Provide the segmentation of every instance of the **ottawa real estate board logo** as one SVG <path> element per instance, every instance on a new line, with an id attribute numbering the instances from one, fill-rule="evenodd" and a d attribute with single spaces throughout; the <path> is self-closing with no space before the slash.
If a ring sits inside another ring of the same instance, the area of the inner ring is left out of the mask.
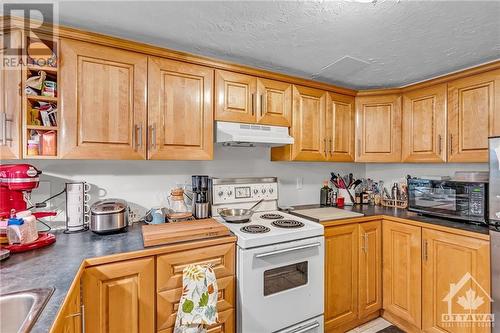
<path id="1" fill-rule="evenodd" d="M 493 300 L 489 294 L 468 271 L 457 283 L 450 283 L 449 293 L 441 300 L 446 303 L 447 309 L 441 314 L 441 324 L 446 327 L 494 327 L 494 314 L 484 310 L 489 308 L 488 306 Z"/>
<path id="2" fill-rule="evenodd" d="M 7 70 L 11 69 L 16 70 L 25 65 L 30 64 L 42 67 L 55 67 L 57 63 L 55 33 L 56 3 L 29 3 L 11 2 L 7 1 L 2 1 L 2 12 L 0 41 L 1 49 L 1 66 L 2 70 Z"/>

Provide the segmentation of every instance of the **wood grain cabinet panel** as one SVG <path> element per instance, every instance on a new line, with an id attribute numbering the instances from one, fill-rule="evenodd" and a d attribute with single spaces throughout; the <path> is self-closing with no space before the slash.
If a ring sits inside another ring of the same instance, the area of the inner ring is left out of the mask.
<path id="1" fill-rule="evenodd" d="M 488 162 L 488 136 L 500 135 L 500 70 L 495 70 L 481 74 L 460 79 L 453 81 L 448 84 L 448 106 L 449 112 L 448 121 L 449 141 L 448 162 Z"/>
<path id="2" fill-rule="evenodd" d="M 326 92 L 320 90 L 299 86 L 293 86 L 293 109 L 291 133 L 296 142 L 291 147 L 291 159 L 298 161 L 322 161 L 326 160 L 327 149 L 326 145 L 325 130 Z"/>
<path id="3" fill-rule="evenodd" d="M 172 289 L 159 292 L 157 296 L 157 329 L 160 330 L 169 328 L 174 326 L 179 306 L 179 302 L 182 294 L 182 287 L 180 288 Z M 218 294 L 217 309 L 219 313 L 223 312 L 236 306 L 235 301 L 235 277 L 232 276 L 217 279 L 218 290 L 219 288 Z"/>
<path id="4" fill-rule="evenodd" d="M 149 57 L 148 70 L 148 134 L 149 142 L 148 159 L 173 160 L 209 160 L 213 158 L 213 106 L 212 101 L 213 69 L 206 67 L 154 57 Z"/>
<path id="5" fill-rule="evenodd" d="M 221 121 L 252 123 L 256 123 L 257 96 L 256 92 L 257 82 L 257 77 L 220 70 L 215 70 L 215 102 L 216 104 L 215 119 Z"/>
<path id="6" fill-rule="evenodd" d="M 219 245 L 179 252 L 175 252 L 163 255 L 157 257 L 157 291 L 160 292 L 164 290 L 182 288 L 182 274 L 184 268 L 191 264 L 212 264 L 216 275 L 217 279 L 235 274 L 235 247 L 233 243 Z"/>
<path id="7" fill-rule="evenodd" d="M 66 39 L 62 39 L 60 43 L 60 62 L 61 80 L 60 84 L 62 125 L 61 152 L 63 158 L 102 159 L 146 159 L 146 143 L 145 128 L 146 124 L 147 84 L 147 56 L 114 48 Z"/>
<path id="8" fill-rule="evenodd" d="M 378 96 L 356 97 L 356 121 L 357 125 L 356 136 L 356 148 L 357 152 L 356 161 L 361 162 L 399 162 L 401 159 L 401 95 L 382 95 Z"/>
<path id="9" fill-rule="evenodd" d="M 403 129 L 402 158 L 403 162 L 446 162 L 446 104 L 447 88 L 446 84 L 442 84 L 408 92 L 403 95 Z"/>
<path id="10" fill-rule="evenodd" d="M 383 306 L 384 310 L 396 316 L 420 330 L 421 324 L 421 228 L 419 227 L 383 220 Z"/>
<path id="11" fill-rule="evenodd" d="M 0 128 L 0 160 L 20 158 L 21 150 L 21 126 L 22 104 L 22 68 L 20 65 L 16 68 L 12 64 L 21 64 L 22 57 L 21 54 L 11 55 L 6 55 L 0 51 L 0 113 L 5 119 L 5 134 Z M 21 48 L 23 35 L 20 30 L 15 30 L 8 34 L 0 36 L 0 42 L 5 42 L 9 40 L 13 48 Z"/>
<path id="12" fill-rule="evenodd" d="M 359 254 L 358 227 L 357 223 L 348 225 L 332 227 L 325 229 L 325 315 L 325 331 L 330 331 L 343 324 L 356 320 L 358 317 L 358 252 Z"/>
<path id="13" fill-rule="evenodd" d="M 82 330 L 81 299 L 81 295 L 80 284 L 78 283 L 75 287 L 70 290 L 67 296 L 67 301 L 64 306 L 60 315 L 56 319 L 56 321 L 50 331 L 50 333 L 80 333 Z"/>
<path id="14" fill-rule="evenodd" d="M 258 98 L 257 103 L 258 107 L 257 118 L 257 122 L 260 124 L 291 127 L 292 107 L 292 84 L 277 81 L 259 78 L 257 81 L 257 94 Z"/>
<path id="15" fill-rule="evenodd" d="M 354 97 L 350 96 L 333 93 L 328 93 L 326 115 L 326 133 L 327 157 L 329 161 L 349 162 L 353 162 L 355 158 L 355 101 Z"/>
<path id="16" fill-rule="evenodd" d="M 83 303 L 85 307 L 85 332 L 117 333 L 121 332 L 140 333 L 155 332 L 155 295 L 154 258 L 144 258 L 101 265 L 85 269 L 82 279 L 83 287 Z"/>
<path id="17" fill-rule="evenodd" d="M 359 224 L 359 238 L 360 242 L 359 267 L 359 317 L 362 318 L 382 308 L 382 221 L 374 221 Z"/>
<path id="18" fill-rule="evenodd" d="M 472 325 L 465 327 L 459 323 L 451 323 L 443 320 L 448 313 L 457 314 L 491 314 L 490 301 L 490 253 L 488 241 L 448 233 L 424 228 L 422 235 L 424 248 L 422 270 L 423 277 L 422 286 L 423 299 L 422 308 L 422 328 L 423 332 L 484 333 L 491 332 L 491 328 L 480 324 Z"/>

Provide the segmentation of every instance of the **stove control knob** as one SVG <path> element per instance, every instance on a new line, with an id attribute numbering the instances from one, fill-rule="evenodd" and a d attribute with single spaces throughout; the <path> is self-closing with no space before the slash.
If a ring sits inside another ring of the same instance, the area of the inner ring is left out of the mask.
<path id="1" fill-rule="evenodd" d="M 255 188 L 253 191 L 254 194 L 257 194 L 258 193 L 258 189 Z"/>
<path id="2" fill-rule="evenodd" d="M 272 188 L 271 189 L 270 187 L 269 192 L 271 195 L 274 191 L 274 189 Z"/>
<path id="3" fill-rule="evenodd" d="M 266 189 L 264 188 L 261 190 L 262 194 L 265 194 L 266 193 Z"/>
<path id="4" fill-rule="evenodd" d="M 224 191 L 219 191 L 218 194 L 219 197 L 222 197 L 224 193 L 222 192 Z"/>
<path id="5" fill-rule="evenodd" d="M 232 196 L 233 193 L 232 190 L 229 190 L 227 193 L 228 196 Z"/>

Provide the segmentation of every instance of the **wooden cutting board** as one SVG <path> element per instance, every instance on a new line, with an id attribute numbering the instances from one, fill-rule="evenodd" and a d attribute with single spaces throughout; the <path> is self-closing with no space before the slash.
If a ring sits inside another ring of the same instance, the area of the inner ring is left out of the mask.
<path id="1" fill-rule="evenodd" d="M 186 241 L 196 240 L 230 235 L 230 230 L 222 224 L 211 218 L 199 220 L 182 222 L 169 223 L 153 225 L 143 225 L 142 230 L 144 246 L 146 247 L 160 245 L 166 245 Z"/>
<path id="2" fill-rule="evenodd" d="M 325 207 L 323 208 L 317 208 L 300 210 L 296 210 L 292 213 L 299 215 L 312 218 L 320 222 L 325 221 L 343 219 L 364 216 L 364 214 L 341 209 L 337 208 L 329 207 Z"/>

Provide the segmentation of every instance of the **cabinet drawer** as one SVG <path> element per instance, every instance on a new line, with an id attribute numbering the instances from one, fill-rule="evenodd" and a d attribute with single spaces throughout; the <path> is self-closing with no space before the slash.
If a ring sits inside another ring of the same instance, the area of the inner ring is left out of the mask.
<path id="1" fill-rule="evenodd" d="M 219 323 L 215 324 L 211 326 L 207 329 L 207 333 L 235 333 L 235 328 L 234 324 L 235 320 L 234 315 L 234 309 L 230 309 L 219 313 Z M 173 326 L 162 330 L 158 330 L 158 333 L 173 333 L 174 328 Z"/>
<path id="2" fill-rule="evenodd" d="M 159 256 L 157 258 L 157 292 L 182 287 L 182 276 L 184 268 L 191 264 L 212 264 L 216 275 L 217 279 L 235 274 L 235 247 L 233 243 L 228 244 L 223 244 L 204 248 L 200 248 L 186 251 L 176 252 Z"/>
<path id="3" fill-rule="evenodd" d="M 157 293 L 157 329 L 165 329 L 174 326 L 177 312 L 178 312 L 179 303 L 182 293 L 182 288 L 183 287 L 164 291 Z M 220 317 L 222 312 L 235 307 L 235 277 L 232 276 L 217 279 L 218 287 L 218 297 L 217 308 Z"/>

